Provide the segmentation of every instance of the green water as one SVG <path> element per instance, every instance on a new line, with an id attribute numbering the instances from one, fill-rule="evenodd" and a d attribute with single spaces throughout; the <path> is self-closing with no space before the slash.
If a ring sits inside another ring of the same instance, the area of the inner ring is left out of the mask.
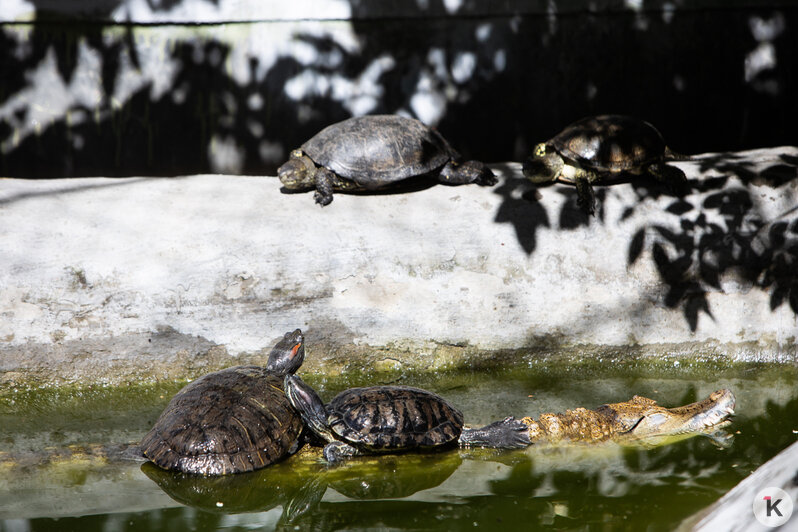
<path id="1" fill-rule="evenodd" d="M 119 457 L 118 446 L 140 439 L 181 384 L 144 388 L 18 391 L 5 390 L 0 397 L 0 531 L 316 530 L 472 530 L 477 529 L 670 530 L 717 499 L 762 464 L 798 438 L 798 371 L 794 366 L 622 362 L 573 365 L 540 364 L 497 370 L 460 371 L 433 376 L 410 375 L 350 376 L 347 381 L 322 380 L 305 375 L 326 400 L 348 386 L 391 382 L 419 386 L 441 393 L 464 412 L 468 424 L 479 425 L 511 414 L 518 416 L 626 400 L 638 393 L 670 407 L 698 400 L 719 388 L 730 387 L 737 396 L 737 415 L 727 431 L 735 436 L 729 448 L 720 448 L 708 437 L 697 437 L 650 449 L 622 448 L 612 443 L 595 446 L 533 446 L 523 451 L 462 451 L 355 458 L 341 467 L 326 467 L 315 452 L 304 452 L 259 472 L 214 479 L 200 479 L 171 474 Z"/>

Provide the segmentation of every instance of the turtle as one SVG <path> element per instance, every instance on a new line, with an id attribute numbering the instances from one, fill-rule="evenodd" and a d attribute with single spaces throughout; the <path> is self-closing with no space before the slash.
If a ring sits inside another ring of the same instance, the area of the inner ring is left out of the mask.
<path id="1" fill-rule="evenodd" d="M 326 442 L 322 455 L 329 462 L 338 462 L 349 456 L 372 453 L 392 453 L 413 450 L 433 449 L 459 445 L 463 447 L 521 448 L 530 444 L 527 425 L 511 416 L 478 429 L 464 428 L 462 413 L 437 394 L 418 388 L 406 386 L 377 386 L 353 388 L 341 392 L 326 406 L 312 388 L 296 375 L 287 375 L 284 380 L 284 388 L 290 402 L 299 413 L 309 430 Z"/>
<path id="2" fill-rule="evenodd" d="M 650 123 L 634 117 L 619 115 L 603 115 L 587 117 L 572 123 L 548 141 L 536 145 L 532 154 L 523 164 L 523 174 L 534 183 L 557 181 L 576 185 L 578 203 L 589 215 L 595 212 L 595 202 L 591 184 L 616 179 L 625 174 L 639 175 L 649 174 L 677 189 L 686 182 L 686 175 L 676 167 L 665 165 L 666 161 L 687 159 L 688 157 L 677 154 L 667 147 L 660 132 Z"/>
<path id="3" fill-rule="evenodd" d="M 323 206 L 333 202 L 333 190 L 350 191 L 371 191 L 389 187 L 400 181 L 417 176 L 430 176 L 445 184 L 463 184 L 474 183 L 485 186 L 492 186 L 497 182 L 494 174 L 484 163 L 477 161 L 461 162 L 459 155 L 436 130 L 415 119 L 396 115 L 367 115 L 352 118 L 327 126 L 297 149 L 291 152 L 289 160 L 279 167 L 278 176 L 284 188 L 289 191 L 301 191 L 315 189 L 315 202 Z"/>
<path id="4" fill-rule="evenodd" d="M 163 469 L 203 475 L 220 475 L 253 471 L 291 455 L 302 445 L 303 420 L 289 402 L 283 389 L 284 376 L 295 372 L 304 360 L 304 339 L 300 328 L 284 335 L 271 351 L 266 367 L 246 365 L 232 367 L 204 375 L 185 386 L 171 400 L 152 428 L 141 441 L 140 448 L 145 457 Z"/>

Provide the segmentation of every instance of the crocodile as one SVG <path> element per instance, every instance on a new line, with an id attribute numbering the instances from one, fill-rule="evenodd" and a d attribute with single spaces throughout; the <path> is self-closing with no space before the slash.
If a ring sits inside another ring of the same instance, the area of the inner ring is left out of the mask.
<path id="1" fill-rule="evenodd" d="M 734 394 L 729 389 L 720 389 L 703 400 L 682 406 L 671 408 L 660 407 L 655 400 L 636 395 L 629 401 L 602 405 L 592 410 L 581 407 L 561 413 L 543 413 L 536 420 L 531 417 L 525 417 L 520 420 L 529 427 L 529 435 L 532 443 L 582 442 L 593 443 L 608 441 L 631 445 L 647 445 L 662 442 L 667 438 L 693 435 L 703 433 L 709 434 L 729 424 L 736 402 Z"/>

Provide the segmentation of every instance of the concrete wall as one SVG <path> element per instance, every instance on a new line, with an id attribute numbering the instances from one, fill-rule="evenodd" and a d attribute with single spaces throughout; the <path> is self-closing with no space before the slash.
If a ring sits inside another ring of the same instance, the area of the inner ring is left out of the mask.
<path id="1" fill-rule="evenodd" d="M 630 113 L 655 122 L 675 150 L 696 153 L 793 144 L 798 120 L 796 65 L 798 10 L 793 3 L 705 0 L 698 2 L 632 1 L 520 1 L 429 0 L 414 2 L 199 0 L 98 0 L 90 2 L 43 0 L 2 0 L 0 16 L 0 175 L 17 177 L 175 175 L 213 172 L 270 175 L 291 150 L 325 125 L 356 114 L 384 112 L 409 114 L 437 126 L 463 154 L 490 162 L 522 159 L 532 146 L 581 116 L 606 112 Z"/>
<path id="2" fill-rule="evenodd" d="M 317 207 L 309 193 L 282 194 L 276 178 L 203 175 L 171 179 L 2 180 L 0 189 L 0 383 L 120 382 L 185 377 L 235 363 L 262 362 L 281 333 L 300 327 L 308 334 L 308 372 L 429 370 L 494 363 L 532 364 L 553 354 L 577 360 L 655 357 L 675 366 L 699 358 L 794 363 L 798 358 L 798 277 L 798 146 L 729 154 L 708 154 L 695 161 L 677 163 L 690 177 L 690 193 L 680 199 L 649 179 L 597 188 L 597 217 L 589 219 L 576 207 L 574 189 L 563 184 L 539 189 L 521 177 L 517 163 L 494 166 L 502 179 L 496 187 L 442 187 L 375 195 L 337 195 L 329 207 Z"/>

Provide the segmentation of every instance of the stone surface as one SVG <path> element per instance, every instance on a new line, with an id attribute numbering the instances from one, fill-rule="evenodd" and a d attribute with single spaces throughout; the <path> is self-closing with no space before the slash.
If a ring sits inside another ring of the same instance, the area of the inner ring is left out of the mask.
<path id="1" fill-rule="evenodd" d="M 690 176 L 690 193 L 681 199 L 651 180 L 597 187 L 599 210 L 590 220 L 576 208 L 574 189 L 562 184 L 538 189 L 521 177 L 518 163 L 493 166 L 502 180 L 493 188 L 432 186 L 425 189 L 373 195 L 337 195 L 329 207 L 316 206 L 310 193 L 282 194 L 276 178 L 203 175 L 169 179 L 99 178 L 39 181 L 0 180 L 0 380 L 10 383 L 107 382 L 192 376 L 222 365 L 262 361 L 281 333 L 300 326 L 308 334 L 308 368 L 332 373 L 346 369 L 433 368 L 572 352 L 582 356 L 719 356 L 742 360 L 795 361 L 798 302 L 795 268 L 798 252 L 798 147 L 784 147 L 731 154 L 709 154 L 676 164 Z"/>

